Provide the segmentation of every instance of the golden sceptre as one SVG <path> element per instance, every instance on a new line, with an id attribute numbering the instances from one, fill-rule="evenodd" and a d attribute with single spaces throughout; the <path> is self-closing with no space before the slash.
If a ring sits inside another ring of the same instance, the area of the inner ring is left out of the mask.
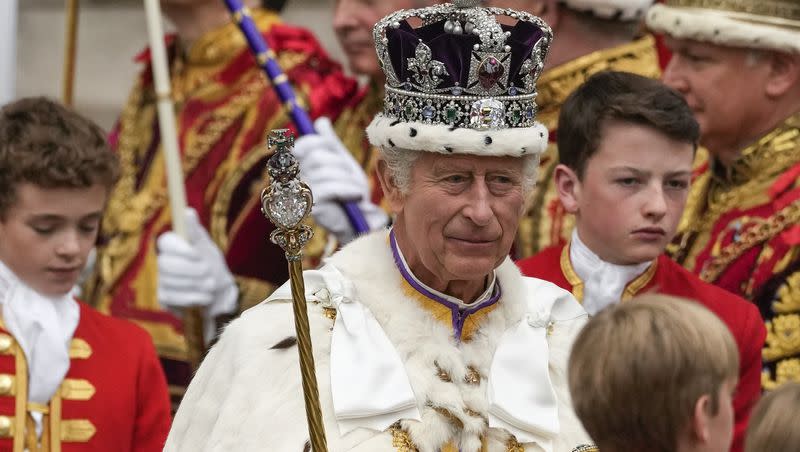
<path id="1" fill-rule="evenodd" d="M 302 268 L 302 248 L 314 235 L 310 227 L 302 223 L 311 211 L 313 200 L 310 188 L 298 178 L 299 164 L 291 152 L 294 142 L 294 137 L 288 129 L 277 129 L 271 131 L 268 138 L 268 148 L 275 151 L 266 166 L 271 180 L 261 194 L 262 212 L 277 228 L 270 234 L 270 240 L 284 250 L 288 264 L 292 296 L 292 301 L 298 345 L 302 381 L 310 440 L 313 452 L 327 452 L 327 447 L 321 413 L 312 348 Z"/>

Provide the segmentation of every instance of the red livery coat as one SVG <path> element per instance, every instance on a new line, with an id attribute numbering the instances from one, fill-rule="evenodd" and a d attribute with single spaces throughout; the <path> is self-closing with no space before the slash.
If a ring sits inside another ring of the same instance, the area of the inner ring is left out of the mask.
<path id="1" fill-rule="evenodd" d="M 696 300 L 713 312 L 726 324 L 734 336 L 740 355 L 740 365 L 739 384 L 734 401 L 735 421 L 734 441 L 730 451 L 739 452 L 743 449 L 743 441 L 751 409 L 760 396 L 761 380 L 761 352 L 766 336 L 766 330 L 759 311 L 755 305 L 716 286 L 704 282 L 662 254 L 641 276 L 628 283 L 623 293 L 622 302 L 640 293 L 653 292 Z M 583 298 L 583 284 L 572 266 L 569 256 L 569 245 L 557 247 L 551 247 L 532 257 L 517 262 L 523 274 L 549 281 L 573 293 L 580 302 Z"/>
<path id="2" fill-rule="evenodd" d="M 0 326 L 0 452 L 42 451 L 83 452 L 89 451 L 154 452 L 162 450 L 170 425 L 170 402 L 166 382 L 151 339 L 145 331 L 130 322 L 109 317 L 94 310 L 80 302 L 80 319 L 70 345 L 70 368 L 61 385 L 47 407 L 40 407 L 27 401 L 28 370 L 24 354 L 14 337 L 4 327 Z M 44 411 L 43 430 L 40 445 L 35 444 L 34 421 L 27 415 L 28 411 Z"/>

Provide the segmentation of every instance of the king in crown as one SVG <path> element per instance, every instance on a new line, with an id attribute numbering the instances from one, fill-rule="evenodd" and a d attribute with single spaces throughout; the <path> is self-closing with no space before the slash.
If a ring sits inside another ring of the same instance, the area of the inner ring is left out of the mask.
<path id="1" fill-rule="evenodd" d="M 552 37 L 549 27 L 533 15 L 506 9 L 476 7 L 477 2 L 460 2 L 394 13 L 380 21 L 374 29 L 377 52 L 387 79 L 385 108 L 366 129 L 371 143 L 380 150 L 376 172 L 395 219 L 390 230 L 378 230 L 354 240 L 330 257 L 322 268 L 303 272 L 314 361 L 316 378 L 328 450 L 358 452 L 410 451 L 418 452 L 565 452 L 594 450 L 572 409 L 565 376 L 569 347 L 588 316 L 571 294 L 545 281 L 523 277 L 508 256 L 527 195 L 534 185 L 539 155 L 548 143 L 546 129 L 535 120 L 536 81 Z M 288 283 L 230 324 L 203 362 L 177 414 L 164 451 L 227 450 L 301 451 L 309 437 L 319 440 L 320 424 L 309 434 L 296 349 L 300 333 L 292 329 L 292 290 Z"/>

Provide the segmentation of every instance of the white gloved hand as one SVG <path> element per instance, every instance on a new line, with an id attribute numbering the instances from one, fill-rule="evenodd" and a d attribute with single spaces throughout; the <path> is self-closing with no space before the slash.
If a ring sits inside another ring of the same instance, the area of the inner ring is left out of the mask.
<path id="1" fill-rule="evenodd" d="M 189 208 L 185 213 L 188 242 L 180 236 L 172 231 L 164 233 L 157 238 L 158 300 L 164 308 L 175 309 L 198 307 L 204 308 L 205 332 L 207 342 L 215 333 L 215 318 L 219 315 L 236 312 L 239 291 L 222 252 L 199 221 L 196 210 Z"/>
<path id="2" fill-rule="evenodd" d="M 336 236 L 340 243 L 344 244 L 355 238 L 355 232 L 341 204 L 342 201 L 357 201 L 360 209 L 364 215 L 371 230 L 385 226 L 388 222 L 388 216 L 381 208 L 370 201 L 369 183 L 365 172 L 338 138 L 329 119 L 321 116 L 314 123 L 317 134 L 301 136 L 295 143 L 293 153 L 300 163 L 300 178 L 312 189 L 314 200 L 312 215 L 317 223 Z"/>

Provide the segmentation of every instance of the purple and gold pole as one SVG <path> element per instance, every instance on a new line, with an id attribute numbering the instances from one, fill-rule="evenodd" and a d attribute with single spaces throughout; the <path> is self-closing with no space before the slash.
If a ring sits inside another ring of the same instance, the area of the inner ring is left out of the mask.
<path id="1" fill-rule="evenodd" d="M 313 124 L 307 113 L 297 102 L 295 94 L 287 76 L 282 70 L 276 60 L 276 55 L 269 47 L 253 21 L 249 9 L 244 6 L 240 0 L 224 0 L 235 21 L 244 35 L 252 51 L 256 57 L 257 62 L 272 83 L 276 92 L 287 110 L 301 135 L 311 134 L 315 133 Z M 368 232 L 370 228 L 356 202 L 342 202 L 342 205 L 348 218 L 356 233 Z"/>

